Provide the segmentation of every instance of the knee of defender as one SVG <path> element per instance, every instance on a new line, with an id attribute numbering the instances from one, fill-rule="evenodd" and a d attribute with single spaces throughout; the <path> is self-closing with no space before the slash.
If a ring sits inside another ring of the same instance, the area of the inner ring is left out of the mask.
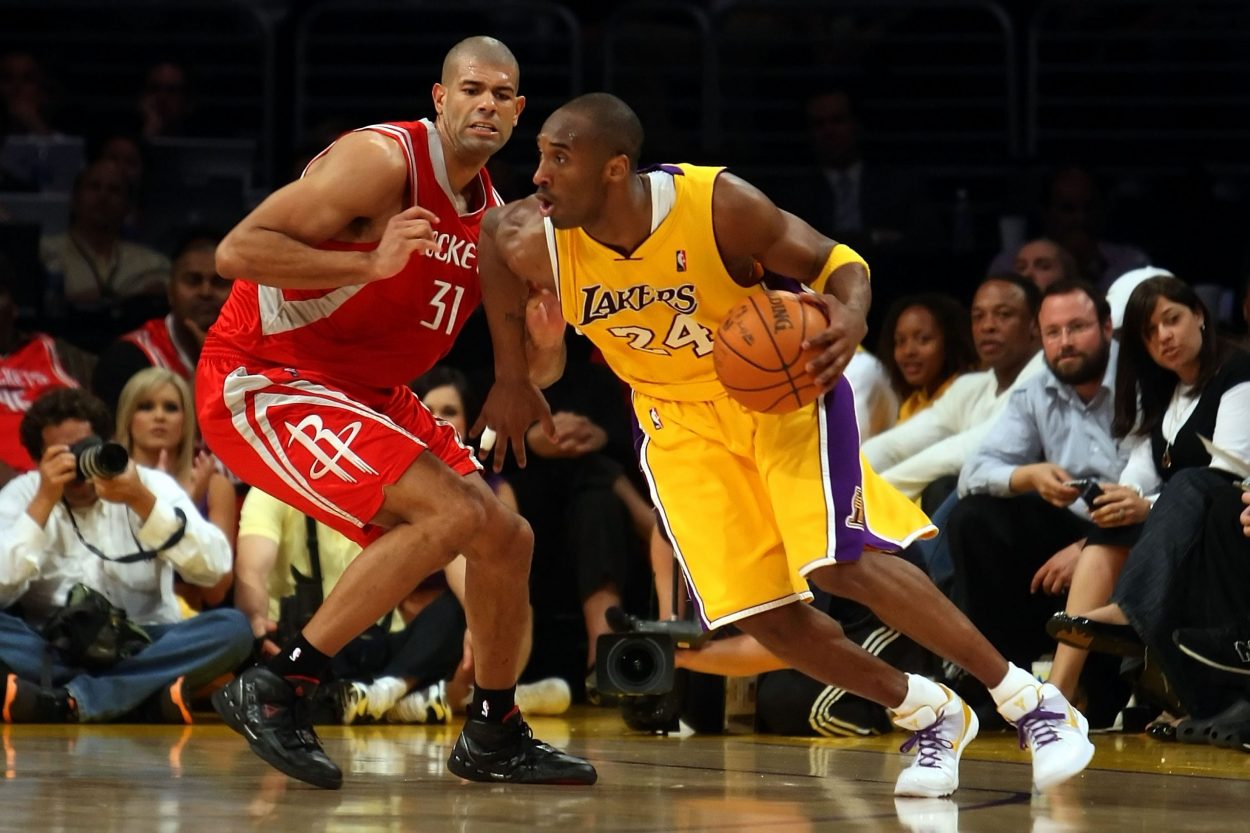
<path id="1" fill-rule="evenodd" d="M 488 509 L 481 495 L 470 489 L 465 489 L 458 495 L 456 500 L 450 500 L 439 513 L 439 518 L 444 528 L 449 530 L 451 538 L 458 544 L 466 543 L 476 538 L 486 526 L 488 517 Z"/>
<path id="2" fill-rule="evenodd" d="M 508 557 L 513 565 L 524 565 L 527 574 L 531 563 L 534 547 L 534 534 L 532 528 L 526 519 L 510 510 L 505 510 L 501 523 L 506 529 L 504 537 Z"/>
<path id="3" fill-rule="evenodd" d="M 534 548 L 534 535 L 530 525 L 523 517 L 501 505 L 493 511 L 488 511 L 474 546 L 480 558 L 497 562 L 501 568 L 512 570 L 523 570 L 528 576 Z"/>

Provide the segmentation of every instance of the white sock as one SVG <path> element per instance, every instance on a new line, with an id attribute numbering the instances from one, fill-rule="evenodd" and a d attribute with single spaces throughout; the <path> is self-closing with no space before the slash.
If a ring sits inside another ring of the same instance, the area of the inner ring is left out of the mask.
<path id="1" fill-rule="evenodd" d="M 936 713 L 950 698 L 948 692 L 939 685 L 926 677 L 909 673 L 905 675 L 908 681 L 908 691 L 902 703 L 890 711 L 902 716 L 910 715 L 925 706 L 930 706 Z"/>
<path id="2" fill-rule="evenodd" d="M 988 690 L 997 706 L 1001 706 L 1025 688 L 1029 686 L 1038 686 L 1039 682 L 1029 673 L 1009 662 L 1007 672 L 1002 681 Z"/>

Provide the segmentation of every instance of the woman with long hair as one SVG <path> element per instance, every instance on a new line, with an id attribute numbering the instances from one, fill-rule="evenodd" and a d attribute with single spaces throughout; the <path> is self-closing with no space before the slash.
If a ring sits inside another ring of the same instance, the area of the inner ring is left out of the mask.
<path id="1" fill-rule="evenodd" d="M 137 464 L 164 471 L 180 483 L 205 518 L 222 530 L 233 548 L 236 540 L 237 524 L 237 503 L 234 490 L 228 479 L 217 470 L 215 458 L 205 450 L 197 450 L 198 432 L 190 387 L 181 376 L 165 368 L 153 367 L 137 372 L 124 387 L 119 398 L 116 421 L 116 438 L 128 451 Z M 232 579 L 228 576 L 215 586 L 206 589 L 178 582 L 178 593 L 194 610 L 222 603 Z"/>

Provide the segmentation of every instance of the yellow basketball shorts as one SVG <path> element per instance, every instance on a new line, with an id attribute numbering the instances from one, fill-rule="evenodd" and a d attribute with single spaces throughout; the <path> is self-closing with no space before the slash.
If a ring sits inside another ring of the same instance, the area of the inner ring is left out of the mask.
<path id="1" fill-rule="evenodd" d="M 705 627 L 714 628 L 810 596 L 806 576 L 822 566 L 856 561 L 866 547 L 893 552 L 937 531 L 918 507 L 873 472 L 860 453 L 851 386 L 841 379 L 835 389 L 810 405 L 788 414 L 770 415 L 749 411 L 728 398 L 691 402 L 664 400 L 635 392 L 633 402 L 642 437 L 639 457 L 657 508 Z"/>

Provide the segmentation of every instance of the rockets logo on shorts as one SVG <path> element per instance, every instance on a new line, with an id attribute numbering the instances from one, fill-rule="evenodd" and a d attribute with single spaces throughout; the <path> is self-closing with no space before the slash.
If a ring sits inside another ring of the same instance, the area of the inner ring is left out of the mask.
<path id="1" fill-rule="evenodd" d="M 350 445 L 360 431 L 362 422 L 358 421 L 349 424 L 337 433 L 325 428 L 320 416 L 313 414 L 307 416 L 296 426 L 288 422 L 284 423 L 289 435 L 287 447 L 298 441 L 317 461 L 309 470 L 309 477 L 315 481 L 330 472 L 345 482 L 355 483 L 357 479 L 339 464 L 341 460 L 351 465 L 363 474 L 376 475 L 376 471 L 350 449 Z"/>

